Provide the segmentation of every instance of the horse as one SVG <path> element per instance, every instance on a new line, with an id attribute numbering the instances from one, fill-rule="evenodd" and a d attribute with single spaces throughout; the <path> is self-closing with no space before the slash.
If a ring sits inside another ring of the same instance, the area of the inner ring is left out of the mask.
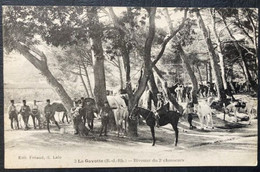
<path id="1" fill-rule="evenodd" d="M 64 119 L 66 118 L 67 119 L 67 123 L 69 123 L 67 112 L 66 108 L 65 107 L 62 103 L 53 102 L 51 105 L 54 111 L 57 112 L 63 112 L 62 122 L 64 123 Z"/>
<path id="2" fill-rule="evenodd" d="M 128 113 L 128 109 L 126 105 L 125 100 L 119 96 L 107 96 L 107 99 L 111 108 L 113 109 L 114 117 L 117 128 L 117 133 L 119 138 L 120 133 L 123 133 L 123 130 L 126 135 L 126 132 L 127 125 Z"/>
<path id="3" fill-rule="evenodd" d="M 177 97 L 177 93 L 176 93 L 175 89 L 178 87 L 179 83 L 177 83 L 171 87 L 168 87 L 169 90 L 171 94 L 172 94 L 176 97 Z"/>
<path id="4" fill-rule="evenodd" d="M 79 113 L 83 118 L 83 122 L 85 126 L 87 120 L 88 124 L 88 125 L 91 130 L 93 129 L 93 126 L 94 116 L 95 118 L 94 113 L 98 113 L 98 109 L 97 109 L 95 100 L 92 98 L 86 98 L 85 97 L 84 102 L 80 102 L 82 103 L 82 107 Z"/>
<path id="5" fill-rule="evenodd" d="M 177 125 L 178 125 L 179 118 L 181 114 L 175 111 L 166 111 L 164 107 L 162 108 L 156 112 L 159 116 L 159 120 L 158 122 L 160 126 L 165 126 L 163 125 L 171 124 L 175 133 L 175 146 L 177 146 L 178 140 L 178 129 Z M 153 142 L 152 146 L 154 146 L 156 141 L 155 136 L 155 129 L 154 131 L 155 124 L 156 118 L 155 120 L 155 115 L 152 111 L 139 107 L 135 106 L 132 111 L 129 118 L 132 119 L 136 116 L 134 115 L 140 115 L 145 119 L 146 123 L 150 128 L 153 140 Z"/>
<path id="6" fill-rule="evenodd" d="M 206 97 L 208 94 L 208 87 L 206 85 L 200 84 L 199 83 L 199 88 L 197 93 L 201 95 L 202 97 Z M 205 94 L 204 95 L 204 93 L 205 93 Z"/>
<path id="7" fill-rule="evenodd" d="M 195 104 L 195 111 L 197 111 L 197 115 L 198 115 L 200 122 L 202 131 L 204 128 L 204 120 L 206 123 L 206 128 L 209 127 L 209 122 L 212 129 L 214 128 L 213 123 L 212 114 L 213 112 L 210 106 L 211 100 L 207 100 L 209 101 L 207 103 L 205 100 L 198 104 Z"/>

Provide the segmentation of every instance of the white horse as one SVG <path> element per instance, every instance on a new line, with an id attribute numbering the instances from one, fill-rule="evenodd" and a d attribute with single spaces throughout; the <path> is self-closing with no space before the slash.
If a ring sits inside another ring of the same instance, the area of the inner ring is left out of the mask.
<path id="1" fill-rule="evenodd" d="M 210 127 L 213 129 L 214 128 L 213 124 L 212 113 L 213 112 L 211 108 L 209 103 L 211 103 L 204 100 L 198 104 L 194 104 L 195 110 L 199 118 L 201 126 L 201 129 L 204 129 L 204 124 L 206 124 L 206 128 L 208 128 L 210 123 Z"/>
<path id="2" fill-rule="evenodd" d="M 126 133 L 127 123 L 128 115 L 129 115 L 127 106 L 126 105 L 124 99 L 123 99 L 119 96 L 107 96 L 108 101 L 111 108 L 113 108 L 114 115 L 117 127 L 118 135 L 119 138 L 120 133 Z"/>

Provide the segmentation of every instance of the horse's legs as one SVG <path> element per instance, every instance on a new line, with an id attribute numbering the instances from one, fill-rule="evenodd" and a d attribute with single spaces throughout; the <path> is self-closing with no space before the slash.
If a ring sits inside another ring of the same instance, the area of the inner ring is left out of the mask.
<path id="1" fill-rule="evenodd" d="M 172 124 L 172 126 L 175 132 L 175 146 L 177 146 L 178 140 L 178 133 L 179 133 L 177 125 L 176 126 Z"/>
<path id="2" fill-rule="evenodd" d="M 58 128 L 59 130 L 60 128 L 60 127 L 57 121 L 54 119 L 54 122 Z"/>
<path id="3" fill-rule="evenodd" d="M 92 118 L 91 123 L 91 130 L 93 130 L 93 126 L 94 128 L 93 123 L 94 120 Z"/>
<path id="4" fill-rule="evenodd" d="M 153 142 L 152 146 L 156 145 L 155 144 L 156 138 L 155 140 L 155 135 L 154 126 L 150 126 L 152 136 L 153 140 Z"/>
<path id="5" fill-rule="evenodd" d="M 204 116 L 202 114 L 198 113 L 198 116 L 200 121 L 201 129 L 204 129 Z"/>
<path id="6" fill-rule="evenodd" d="M 36 129 L 35 118 L 35 116 L 32 116 L 33 123 L 34 127 L 34 129 Z"/>

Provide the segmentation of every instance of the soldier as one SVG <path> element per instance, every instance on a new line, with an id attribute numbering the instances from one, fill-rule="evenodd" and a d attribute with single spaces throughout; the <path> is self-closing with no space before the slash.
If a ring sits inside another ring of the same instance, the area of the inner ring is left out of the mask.
<path id="1" fill-rule="evenodd" d="M 28 123 L 29 117 L 31 113 L 31 110 L 29 106 L 27 105 L 26 104 L 26 100 L 23 100 L 23 105 L 20 110 L 20 112 L 22 116 L 25 126 L 25 130 L 28 130 L 29 128 Z"/>
<path id="2" fill-rule="evenodd" d="M 74 103 L 74 107 L 72 107 L 71 112 L 73 119 L 73 125 L 75 132 L 74 131 L 75 136 L 77 134 L 79 134 L 78 127 L 79 123 L 83 120 L 81 120 L 82 116 L 80 114 L 81 107 L 79 106 L 80 102 L 81 101 L 77 101 Z"/>
<path id="3" fill-rule="evenodd" d="M 163 101 L 162 93 L 159 92 L 157 95 L 157 100 L 158 98 L 157 105 L 157 111 L 161 109 L 162 107 L 163 109 L 164 103 L 164 99 Z M 159 126 L 159 118 L 160 118 L 158 113 L 155 113 L 156 125 L 158 128 Z"/>
<path id="4" fill-rule="evenodd" d="M 34 129 L 36 129 L 35 117 L 36 118 L 38 122 L 39 130 L 41 128 L 40 123 L 40 112 L 38 108 L 38 105 L 36 104 L 37 102 L 38 101 L 34 100 L 34 103 L 32 107 L 32 118 L 34 126 Z"/>
<path id="5" fill-rule="evenodd" d="M 110 107 L 109 106 L 108 101 L 105 101 L 104 103 L 104 107 L 102 108 L 100 112 L 101 120 L 101 125 L 102 123 L 100 133 L 99 137 L 100 136 L 102 136 L 103 131 L 103 129 L 105 134 L 103 135 L 107 136 L 107 128 L 109 121 L 109 116 L 110 116 L 112 111 Z"/>
<path id="6" fill-rule="evenodd" d="M 9 101 L 11 102 L 11 104 L 8 108 L 9 119 L 11 120 L 11 127 L 13 130 L 13 125 L 14 119 L 17 123 L 17 127 L 19 130 L 19 125 L 17 111 L 16 106 L 14 104 L 14 100 Z"/>
<path id="7" fill-rule="evenodd" d="M 44 109 L 44 113 L 47 121 L 47 127 L 49 134 L 50 132 L 49 126 L 50 120 L 55 122 L 55 123 L 60 130 L 60 127 L 54 117 L 55 112 L 51 104 L 50 105 L 50 100 L 48 99 L 46 100 L 47 104 Z"/>
<path id="8" fill-rule="evenodd" d="M 194 104 L 193 102 L 188 102 L 185 110 L 183 113 L 185 115 L 187 115 L 187 119 L 190 126 L 190 129 L 192 129 L 196 127 L 192 125 L 193 115 L 195 115 Z"/>
<path id="9" fill-rule="evenodd" d="M 86 108 L 85 106 L 86 110 L 86 116 L 84 118 L 84 125 L 85 123 L 85 119 L 87 119 L 88 126 L 90 130 L 93 130 L 94 125 L 93 127 L 94 116 L 95 118 L 94 114 L 95 112 L 98 113 L 98 110 L 92 105 L 90 101 L 87 101 Z"/>

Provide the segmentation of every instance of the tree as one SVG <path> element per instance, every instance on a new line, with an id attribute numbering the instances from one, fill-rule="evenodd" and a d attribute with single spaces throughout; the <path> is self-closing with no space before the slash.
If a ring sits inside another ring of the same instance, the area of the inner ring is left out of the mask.
<path id="1" fill-rule="evenodd" d="M 36 12 L 36 10 L 24 7 L 9 7 L 4 7 L 3 32 L 4 44 L 5 52 L 8 53 L 12 51 L 18 51 L 43 74 L 50 85 L 52 86 L 59 96 L 64 104 L 67 110 L 70 110 L 73 104 L 71 99 L 61 84 L 57 80 L 53 75 L 49 69 L 47 61 L 45 54 L 35 47 L 39 42 L 35 39 L 34 35 L 38 33 L 37 27 L 39 28 L 35 22 L 30 15 L 34 15 Z M 28 20 L 24 18 L 28 16 Z"/>
<path id="2" fill-rule="evenodd" d="M 226 29 L 227 30 L 230 37 L 238 52 L 240 59 L 241 57 L 243 69 L 244 70 L 245 78 L 249 83 L 253 90 L 256 92 L 258 91 L 258 88 L 256 83 L 253 79 L 249 71 L 248 66 L 246 60 L 243 55 L 242 52 L 242 51 L 236 39 L 229 28 L 229 26 L 227 24 L 226 19 L 226 15 L 228 15 L 230 11 L 223 10 L 219 10 L 218 12 L 221 17 Z"/>
<path id="3" fill-rule="evenodd" d="M 213 74 L 215 78 L 216 82 L 218 97 L 219 101 L 220 101 L 224 102 L 226 99 L 226 95 L 224 89 L 223 82 L 220 74 L 220 70 L 218 65 L 217 62 L 217 56 L 214 49 L 212 41 L 210 37 L 210 33 L 208 33 L 208 31 L 205 25 L 201 15 L 199 9 L 196 9 L 196 14 L 200 28 L 201 28 L 204 38 L 208 48 L 208 50 L 210 54 L 210 63 L 212 68 Z"/>

